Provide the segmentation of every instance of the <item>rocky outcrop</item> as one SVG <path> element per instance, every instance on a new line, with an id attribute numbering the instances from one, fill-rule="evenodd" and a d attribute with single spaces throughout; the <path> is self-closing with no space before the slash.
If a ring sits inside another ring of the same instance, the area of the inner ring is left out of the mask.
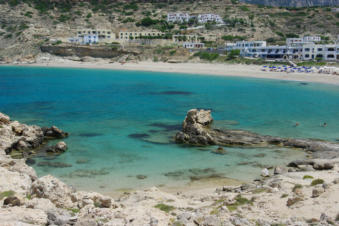
<path id="1" fill-rule="evenodd" d="M 76 191 L 73 190 L 68 186 L 56 178 L 50 175 L 49 175 L 42 177 L 35 181 L 34 182 L 31 186 L 30 190 L 30 194 L 34 197 L 40 198 L 44 198 L 48 199 L 58 207 L 65 208 L 71 208 L 75 207 L 71 199 L 71 194 Z"/>
<path id="2" fill-rule="evenodd" d="M 228 146 L 251 147 L 281 146 L 292 148 L 300 148 L 312 152 L 314 157 L 321 158 L 332 158 L 339 157 L 339 144 L 326 141 L 303 139 L 298 139 L 284 138 L 262 135 L 248 131 L 240 130 L 227 130 L 213 129 L 212 126 L 213 119 L 210 110 L 203 110 L 193 109 L 188 112 L 183 124 L 182 131 L 177 133 L 175 137 L 175 141 L 180 144 L 201 145 L 213 145 Z"/>
<path id="3" fill-rule="evenodd" d="M 53 126 L 49 128 L 45 127 L 42 128 L 43 133 L 45 137 L 45 139 L 60 139 L 68 137 L 68 133 L 63 131 L 55 126 Z"/>
<path id="4" fill-rule="evenodd" d="M 52 54 L 57 56 L 68 57 L 75 56 L 83 58 L 84 57 L 105 58 L 113 58 L 118 57 L 124 55 L 133 55 L 135 56 L 139 54 L 138 52 L 126 51 L 118 47 L 119 48 L 111 47 L 113 48 L 109 48 L 106 46 L 82 46 L 66 45 L 58 46 L 52 45 L 48 45 L 46 46 L 41 46 L 41 51 L 44 52 Z"/>
<path id="5" fill-rule="evenodd" d="M 16 158 L 21 158 L 26 157 L 30 155 L 34 155 L 38 151 L 43 151 L 53 153 L 61 153 L 67 150 L 67 146 L 65 142 L 60 142 L 55 145 L 50 147 L 46 146 L 47 141 L 53 139 L 62 139 L 67 137 L 68 133 L 65 132 L 54 126 L 50 128 L 43 128 L 34 125 L 32 126 L 20 123 L 17 121 L 11 121 L 9 116 L 8 116 L 0 112 L 0 151 L 3 150 L 8 154 Z"/>

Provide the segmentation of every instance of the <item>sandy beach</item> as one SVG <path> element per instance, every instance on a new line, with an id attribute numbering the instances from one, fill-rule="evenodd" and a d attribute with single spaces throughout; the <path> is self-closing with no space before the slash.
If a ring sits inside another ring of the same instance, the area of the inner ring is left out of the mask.
<path id="1" fill-rule="evenodd" d="M 117 62 L 113 63 L 108 63 L 110 62 L 102 60 L 95 62 L 80 62 L 63 59 L 58 59 L 51 62 L 43 63 L 40 62 L 31 64 L 13 64 L 16 66 L 27 66 L 50 67 L 86 68 L 97 69 L 127 70 L 159 72 L 180 73 L 184 73 L 200 75 L 234 76 L 241 77 L 272 79 L 306 82 L 315 82 L 335 85 L 339 85 L 339 76 L 325 74 L 311 73 L 295 73 L 271 72 L 261 71 L 262 66 L 254 65 L 233 64 L 201 63 L 175 63 L 153 62 L 148 61 L 135 63 L 130 63 L 130 62 L 123 64 Z M 7 65 L 13 65 L 12 63 Z"/>

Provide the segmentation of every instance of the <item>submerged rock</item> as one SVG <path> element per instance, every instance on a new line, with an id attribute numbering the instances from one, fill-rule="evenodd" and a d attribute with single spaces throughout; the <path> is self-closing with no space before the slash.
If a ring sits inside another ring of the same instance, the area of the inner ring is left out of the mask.
<path id="1" fill-rule="evenodd" d="M 52 153 L 57 154 L 65 152 L 68 148 L 66 143 L 62 141 L 60 142 L 59 142 L 55 145 L 50 146 L 46 147 L 43 149 L 42 150 L 48 153 Z"/>
<path id="2" fill-rule="evenodd" d="M 73 167 L 71 166 L 73 165 L 65 163 L 61 162 L 56 162 L 42 161 L 44 162 L 40 162 L 36 165 L 38 166 L 43 167 L 61 168 Z"/>
<path id="3" fill-rule="evenodd" d="M 87 159 L 80 159 L 76 160 L 76 163 L 79 164 L 85 164 L 89 162 L 89 160 Z"/>
<path id="4" fill-rule="evenodd" d="M 227 154 L 227 152 L 223 147 L 218 147 L 216 150 L 210 151 L 215 154 L 223 155 Z"/>
<path id="5" fill-rule="evenodd" d="M 177 133 L 175 137 L 175 141 L 180 144 L 201 145 L 199 146 L 211 145 L 247 147 L 257 147 L 278 146 L 282 146 L 292 148 L 300 148 L 312 152 L 314 157 L 331 158 L 339 157 L 339 144 L 321 140 L 301 139 L 283 138 L 257 134 L 249 131 L 239 130 L 229 130 L 213 129 L 212 126 L 213 119 L 210 110 L 204 110 L 192 109 L 188 111 L 182 127 L 182 131 Z"/>
<path id="6" fill-rule="evenodd" d="M 148 177 L 145 175 L 137 175 L 136 178 L 140 180 L 146 179 Z"/>

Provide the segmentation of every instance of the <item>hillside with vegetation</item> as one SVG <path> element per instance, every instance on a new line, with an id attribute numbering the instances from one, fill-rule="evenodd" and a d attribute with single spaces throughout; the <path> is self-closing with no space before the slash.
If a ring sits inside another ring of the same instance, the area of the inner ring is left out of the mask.
<path id="1" fill-rule="evenodd" d="M 288 8 L 246 4 L 233 0 L 181 2 L 160 2 L 156 3 L 146 2 L 132 2 L 103 0 L 79 1 L 66 1 L 47 0 L 43 1 L 33 0 L 12 0 L 8 1 L 0 0 L 0 60 L 7 61 L 12 61 L 20 59 L 32 59 L 41 53 L 41 46 L 48 44 L 58 45 L 62 43 L 56 40 L 65 39 L 75 36 L 77 29 L 88 28 L 101 28 L 110 29 L 117 34 L 121 31 L 160 31 L 165 33 L 170 37 L 175 34 L 207 34 L 219 37 L 217 41 L 206 41 L 206 47 L 217 47 L 224 46 L 226 42 L 231 42 L 239 40 L 266 40 L 270 45 L 283 44 L 286 38 L 307 35 L 321 35 L 324 43 L 336 40 L 339 27 L 339 13 L 333 12 L 330 7 Z M 210 13 L 219 14 L 226 22 L 222 27 L 210 22 L 200 27 L 193 20 L 183 24 L 169 24 L 166 20 L 168 12 L 186 12 L 191 14 L 200 13 Z M 174 50 L 167 46 L 157 46 L 138 51 L 138 59 L 159 59 L 165 55 L 169 57 L 183 56 L 194 57 L 187 52 L 182 55 L 183 50 Z"/>
<path id="2" fill-rule="evenodd" d="M 253 4 L 265 5 L 274 6 L 295 7 L 304 7 L 323 6 L 338 6 L 339 4 L 339 0 L 241 0 L 239 1 Z"/>

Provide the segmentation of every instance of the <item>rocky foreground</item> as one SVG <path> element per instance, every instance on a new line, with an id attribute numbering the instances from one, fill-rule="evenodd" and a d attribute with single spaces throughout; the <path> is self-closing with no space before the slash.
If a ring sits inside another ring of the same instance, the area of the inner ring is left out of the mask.
<path id="1" fill-rule="evenodd" d="M 116 226 L 125 225 L 204 225 L 208 226 L 223 225 L 320 225 L 339 225 L 339 159 L 313 159 L 302 161 L 296 161 L 286 166 L 278 166 L 271 170 L 263 169 L 261 178 L 250 183 L 237 186 L 225 186 L 210 190 L 180 192 L 176 194 L 166 193 L 154 187 L 146 190 L 125 193 L 116 199 L 93 192 L 78 191 L 50 175 L 38 178 L 34 170 L 25 163 L 25 159 L 13 159 L 9 154 L 20 140 L 25 149 L 24 154 L 37 149 L 31 141 L 39 139 L 39 144 L 54 132 L 44 132 L 42 128 L 34 126 L 28 126 L 12 120 L 7 116 L 0 113 L 0 225 L 104 225 L 112 225 Z M 21 132 L 17 133 L 17 127 L 22 128 Z"/>

